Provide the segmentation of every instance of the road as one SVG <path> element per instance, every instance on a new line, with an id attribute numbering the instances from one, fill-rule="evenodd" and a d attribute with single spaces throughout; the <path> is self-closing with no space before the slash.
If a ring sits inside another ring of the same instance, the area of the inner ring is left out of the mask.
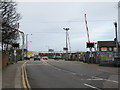
<path id="1" fill-rule="evenodd" d="M 118 88 L 118 68 L 114 67 L 105 67 L 93 64 L 89 64 L 75 61 L 70 61 L 58 60 L 60 61 L 52 60 L 47 60 L 35 61 L 31 59 L 30 61 L 26 63 L 26 67 L 28 79 L 30 84 L 31 88 L 92 88 L 100 90 L 102 88 Z"/>

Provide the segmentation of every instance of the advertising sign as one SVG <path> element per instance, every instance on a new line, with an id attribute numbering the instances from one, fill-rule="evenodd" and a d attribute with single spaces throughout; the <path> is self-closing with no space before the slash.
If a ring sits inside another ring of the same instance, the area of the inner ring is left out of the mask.
<path id="1" fill-rule="evenodd" d="M 101 51 L 107 51 L 107 48 L 101 48 Z"/>

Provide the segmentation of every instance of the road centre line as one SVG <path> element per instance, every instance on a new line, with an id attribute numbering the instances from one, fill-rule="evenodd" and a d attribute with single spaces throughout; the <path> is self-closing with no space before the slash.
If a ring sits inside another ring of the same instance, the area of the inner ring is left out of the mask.
<path id="1" fill-rule="evenodd" d="M 92 88 L 99 90 L 102 90 L 98 88 L 88 84 L 84 83 L 85 86 Z"/>
<path id="2" fill-rule="evenodd" d="M 57 67 L 55 67 L 55 66 L 48 63 L 46 64 L 48 64 L 56 69 L 60 71 L 61 70 L 65 72 L 72 73 L 70 74 L 76 75 L 76 73 L 74 72 L 69 71 L 61 69 Z"/>

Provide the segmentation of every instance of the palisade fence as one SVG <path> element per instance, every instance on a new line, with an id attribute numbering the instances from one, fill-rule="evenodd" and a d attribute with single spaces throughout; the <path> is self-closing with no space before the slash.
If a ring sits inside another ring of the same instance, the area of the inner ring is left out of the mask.
<path id="1" fill-rule="evenodd" d="M 8 50 L 7 52 L 5 51 L 1 51 L 0 54 L 2 57 L 2 61 L 1 59 L 2 63 L 2 67 L 3 67 L 9 64 L 17 63 L 17 62 L 22 60 L 22 50 L 20 49 L 16 50 L 16 53 L 14 49 L 10 49 L 12 50 Z"/>
<path id="2" fill-rule="evenodd" d="M 20 49 L 16 50 L 12 49 L 9 51 L 9 63 L 16 63 L 17 61 L 21 61 L 22 59 L 22 50 Z"/>
<path id="3" fill-rule="evenodd" d="M 92 63 L 99 64 L 103 64 L 108 63 L 109 64 L 113 64 L 114 63 L 113 59 L 114 61 L 114 52 L 92 52 L 92 57 L 90 57 L 90 52 L 85 52 L 82 54 L 76 53 L 72 54 L 69 56 L 69 60 L 76 61 L 82 61 L 86 63 Z"/>

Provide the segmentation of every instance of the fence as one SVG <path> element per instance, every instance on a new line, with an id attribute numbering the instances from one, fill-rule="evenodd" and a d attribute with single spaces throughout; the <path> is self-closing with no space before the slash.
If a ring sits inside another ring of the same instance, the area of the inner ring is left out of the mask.
<path id="1" fill-rule="evenodd" d="M 2 55 L 0 57 L 2 57 L 1 60 L 2 58 L 1 62 L 0 67 L 3 67 L 9 64 L 16 63 L 18 61 L 22 60 L 22 53 L 21 55 L 22 50 L 16 50 L 16 53 L 14 53 L 14 50 L 11 50 L 7 51 L 0 51 L 0 55 Z"/>
<path id="2" fill-rule="evenodd" d="M 115 52 L 110 52 L 106 51 L 108 52 L 100 52 L 100 65 L 114 65 L 115 61 L 114 63 Z"/>

